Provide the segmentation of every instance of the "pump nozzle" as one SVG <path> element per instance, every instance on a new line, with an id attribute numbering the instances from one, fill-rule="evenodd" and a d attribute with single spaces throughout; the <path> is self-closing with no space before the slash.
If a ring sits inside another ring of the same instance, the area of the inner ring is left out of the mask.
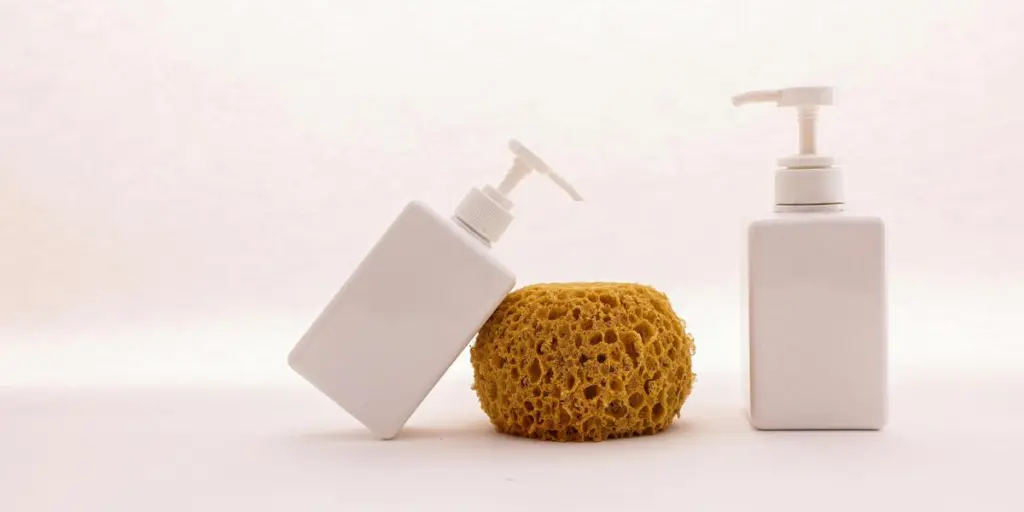
<path id="1" fill-rule="evenodd" d="M 816 131 L 817 114 L 819 107 L 833 104 L 833 87 L 793 87 L 782 89 L 753 91 L 734 96 L 731 101 L 737 106 L 760 102 L 776 103 L 778 107 L 793 107 L 797 109 L 799 128 L 799 154 L 779 159 L 778 163 L 781 168 L 776 172 L 776 203 L 778 207 L 817 207 L 824 206 L 839 208 L 843 201 L 841 171 L 833 166 L 834 158 L 817 154 Z"/>
<path id="2" fill-rule="evenodd" d="M 514 188 L 529 172 L 534 171 L 547 175 L 552 181 L 566 192 L 574 201 L 584 201 L 581 195 L 563 178 L 555 172 L 539 157 L 515 139 L 510 139 L 508 147 L 516 156 L 515 161 L 496 190 L 504 195 L 508 195 Z"/>
<path id="3" fill-rule="evenodd" d="M 832 166 L 835 162 L 831 157 L 817 155 L 816 132 L 817 111 L 819 107 L 833 104 L 834 90 L 830 87 L 794 87 L 785 89 L 753 91 L 734 96 L 731 101 L 737 106 L 758 102 L 776 103 L 780 107 L 793 107 L 797 109 L 799 128 L 799 152 L 796 156 L 784 158 L 779 161 L 780 166 L 790 168 L 815 168 Z"/>
<path id="4" fill-rule="evenodd" d="M 508 144 L 509 149 L 515 154 L 514 162 L 497 188 L 488 185 L 482 188 L 472 188 L 455 210 L 455 218 L 477 235 L 488 243 L 496 242 L 502 235 L 514 217 L 511 213 L 513 203 L 506 197 L 523 179 L 533 171 L 545 175 L 568 194 L 574 201 L 583 201 L 582 197 L 573 186 L 555 172 L 539 157 L 515 139 L 511 139 Z"/>

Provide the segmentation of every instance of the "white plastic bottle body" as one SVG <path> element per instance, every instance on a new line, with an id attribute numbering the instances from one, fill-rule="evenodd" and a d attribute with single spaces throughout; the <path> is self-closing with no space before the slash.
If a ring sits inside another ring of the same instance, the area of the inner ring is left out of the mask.
<path id="1" fill-rule="evenodd" d="M 289 355 L 289 366 L 382 439 L 393 438 L 515 284 L 515 276 L 489 253 L 489 246 L 456 221 L 441 216 L 422 203 L 412 202 L 404 209 Z"/>
<path id="2" fill-rule="evenodd" d="M 880 218 L 850 215 L 842 212 L 804 213 L 783 213 L 750 224 L 747 234 L 744 299 L 749 371 L 749 419 L 755 428 L 769 430 L 806 429 L 881 429 L 887 420 L 887 320 L 885 230 Z"/>

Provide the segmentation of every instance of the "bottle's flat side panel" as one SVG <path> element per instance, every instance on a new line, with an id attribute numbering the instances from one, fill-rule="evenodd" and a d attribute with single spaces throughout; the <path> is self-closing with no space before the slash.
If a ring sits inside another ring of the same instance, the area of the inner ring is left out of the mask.
<path id="1" fill-rule="evenodd" d="M 754 223 L 749 230 L 748 306 L 751 394 L 751 422 L 760 429 L 879 429 L 886 422 L 887 350 L 884 229 L 879 219 L 838 215 L 826 216 L 793 216 Z"/>
<path id="2" fill-rule="evenodd" d="M 753 369 L 751 364 L 750 337 L 750 292 L 749 280 L 750 272 L 750 246 L 751 234 L 759 224 L 755 221 L 749 223 L 743 233 L 741 244 L 743 251 L 741 262 L 741 284 L 740 295 L 741 305 L 740 309 L 741 317 L 741 346 L 740 350 L 742 374 L 743 379 L 741 383 L 748 420 L 751 419 L 752 399 L 752 382 L 751 373 Z"/>
<path id="3" fill-rule="evenodd" d="M 481 243 L 423 205 L 414 202 L 403 211 L 299 343 L 288 360 L 295 370 L 382 438 L 394 436 L 514 284 L 514 276 L 481 249 Z"/>

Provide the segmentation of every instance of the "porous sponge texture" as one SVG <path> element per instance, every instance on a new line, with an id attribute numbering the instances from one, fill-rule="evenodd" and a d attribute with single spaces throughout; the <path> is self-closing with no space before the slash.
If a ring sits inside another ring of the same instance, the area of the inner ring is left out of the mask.
<path id="1" fill-rule="evenodd" d="M 692 371 L 693 339 L 686 331 L 684 322 L 674 313 L 666 296 L 651 287 L 635 284 L 609 283 L 563 283 L 530 285 L 510 294 L 482 327 L 470 352 L 474 373 L 474 386 L 482 407 L 498 431 L 519 436 L 558 441 L 595 441 L 661 432 L 677 417 L 696 380 Z"/>

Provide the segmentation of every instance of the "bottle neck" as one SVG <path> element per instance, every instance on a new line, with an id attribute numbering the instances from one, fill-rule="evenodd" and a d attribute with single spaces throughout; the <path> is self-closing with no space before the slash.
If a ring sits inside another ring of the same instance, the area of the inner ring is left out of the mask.
<path id="1" fill-rule="evenodd" d="M 483 188 L 472 188 L 458 205 L 452 218 L 459 224 L 488 245 L 499 240 L 513 219 L 511 212 L 512 203 L 505 196 L 488 186 Z"/>
<path id="2" fill-rule="evenodd" d="M 844 211 L 843 204 L 800 204 L 794 205 L 790 204 L 782 205 L 777 204 L 774 211 L 778 213 L 819 213 L 840 212 Z"/>
<path id="3" fill-rule="evenodd" d="M 487 247 L 491 247 L 491 242 L 486 238 L 475 230 L 468 224 L 458 217 L 453 215 L 451 218 L 452 222 L 461 228 L 469 234 L 475 239 Z"/>

